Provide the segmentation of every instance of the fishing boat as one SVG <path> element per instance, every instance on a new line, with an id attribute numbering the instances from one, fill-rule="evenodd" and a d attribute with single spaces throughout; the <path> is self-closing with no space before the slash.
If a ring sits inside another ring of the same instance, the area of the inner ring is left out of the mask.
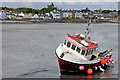
<path id="1" fill-rule="evenodd" d="M 97 70 L 104 71 L 108 64 L 112 64 L 116 63 L 112 60 L 112 47 L 110 50 L 106 50 L 102 52 L 101 52 L 97 50 L 98 46 L 98 43 L 93 40 L 89 37 L 87 37 L 87 36 L 89 32 L 89 25 L 88 23 L 88 28 L 86 30 L 85 34 L 77 34 L 73 35 L 67 34 L 63 43 L 59 45 L 57 49 L 55 51 L 58 61 L 61 74 L 65 72 L 69 72 L 67 73 L 73 72 L 82 73 L 84 72 L 88 74 L 93 74 L 93 72 Z"/>

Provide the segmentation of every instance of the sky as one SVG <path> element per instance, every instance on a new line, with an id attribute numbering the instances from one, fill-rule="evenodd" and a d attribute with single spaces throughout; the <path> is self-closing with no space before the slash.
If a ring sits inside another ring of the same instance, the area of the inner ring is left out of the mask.
<path id="1" fill-rule="evenodd" d="M 48 2 L 47 1 L 45 2 L 41 2 L 43 1 L 39 2 L 38 0 L 38 2 L 34 0 L 35 1 L 26 1 L 28 2 L 20 1 L 22 2 L 16 1 L 15 3 L 15 0 L 14 1 L 10 0 L 12 1 L 8 0 L 10 1 L 5 0 L 7 1 L 4 0 L 2 3 L 2 7 L 6 6 L 7 7 L 13 8 L 24 7 L 28 7 L 36 9 L 41 9 L 47 7 L 47 5 L 51 3 L 52 2 L 56 5 L 54 6 L 60 9 L 68 9 L 66 10 L 73 9 L 78 10 L 87 8 L 87 6 L 90 10 L 101 9 L 105 9 L 114 10 L 118 10 L 118 4 L 117 0 L 116 1 L 112 0 L 115 2 L 110 1 L 112 2 L 108 2 L 111 0 L 108 1 L 106 0 L 106 2 L 104 2 L 105 0 L 102 2 L 98 2 L 100 1 L 96 2 L 95 1 L 93 2 L 89 2 L 81 1 L 75 2 L 75 1 L 57 2 L 52 1 Z"/>

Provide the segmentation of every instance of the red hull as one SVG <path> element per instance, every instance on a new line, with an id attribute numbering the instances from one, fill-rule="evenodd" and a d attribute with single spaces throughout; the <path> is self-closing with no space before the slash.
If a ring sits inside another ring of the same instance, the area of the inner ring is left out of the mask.
<path id="1" fill-rule="evenodd" d="M 94 69 L 95 65 L 97 67 L 101 65 L 101 63 L 99 62 L 95 64 L 79 64 L 74 63 L 66 61 L 61 59 L 56 55 L 58 60 L 60 70 L 62 71 L 75 72 L 81 72 L 79 69 L 80 66 L 83 65 L 84 67 L 84 71 L 88 69 L 89 68 L 90 68 Z"/>

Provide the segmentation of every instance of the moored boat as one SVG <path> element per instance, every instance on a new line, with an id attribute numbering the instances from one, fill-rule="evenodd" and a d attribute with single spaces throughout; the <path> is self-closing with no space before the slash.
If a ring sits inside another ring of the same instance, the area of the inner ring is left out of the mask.
<path id="1" fill-rule="evenodd" d="M 89 28 L 90 23 L 88 23 L 88 28 L 86 30 L 85 35 L 83 34 L 77 34 L 73 35 L 67 34 L 63 43 L 59 45 L 55 52 L 58 60 L 60 71 L 61 73 L 66 72 L 76 72 L 81 73 L 85 72 L 89 74 L 91 74 L 96 70 L 105 71 L 105 69 L 109 63 L 113 64 L 115 63 L 112 59 L 112 49 L 108 50 L 106 50 L 103 52 L 101 52 L 97 50 L 98 46 L 98 43 L 93 40 L 92 41 L 90 37 L 87 37 L 88 33 L 89 35 L 90 26 Z"/>
<path id="2" fill-rule="evenodd" d="M 104 51 L 105 52 L 100 52 L 97 50 L 98 46 L 98 43 L 85 38 L 86 37 L 82 34 L 77 34 L 73 36 L 72 36 L 68 34 L 65 38 L 65 39 L 64 43 L 59 45 L 59 46 L 56 50 L 56 55 L 58 60 L 59 66 L 61 72 L 82 72 L 84 71 L 88 73 L 88 74 L 92 74 L 94 70 L 98 70 L 98 69 L 102 71 L 106 71 L 104 69 L 110 61 L 113 65 L 114 63 L 114 62 L 111 57 L 112 55 L 112 49 Z"/>

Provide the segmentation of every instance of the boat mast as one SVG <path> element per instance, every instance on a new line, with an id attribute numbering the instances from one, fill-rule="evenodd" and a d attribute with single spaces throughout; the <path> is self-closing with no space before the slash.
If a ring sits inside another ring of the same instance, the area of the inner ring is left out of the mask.
<path id="1" fill-rule="evenodd" d="M 91 17 L 89 17 L 90 12 L 89 14 L 88 12 L 88 18 L 87 22 L 88 26 L 85 31 L 85 39 L 90 32 L 90 27 L 91 21 Z"/>

